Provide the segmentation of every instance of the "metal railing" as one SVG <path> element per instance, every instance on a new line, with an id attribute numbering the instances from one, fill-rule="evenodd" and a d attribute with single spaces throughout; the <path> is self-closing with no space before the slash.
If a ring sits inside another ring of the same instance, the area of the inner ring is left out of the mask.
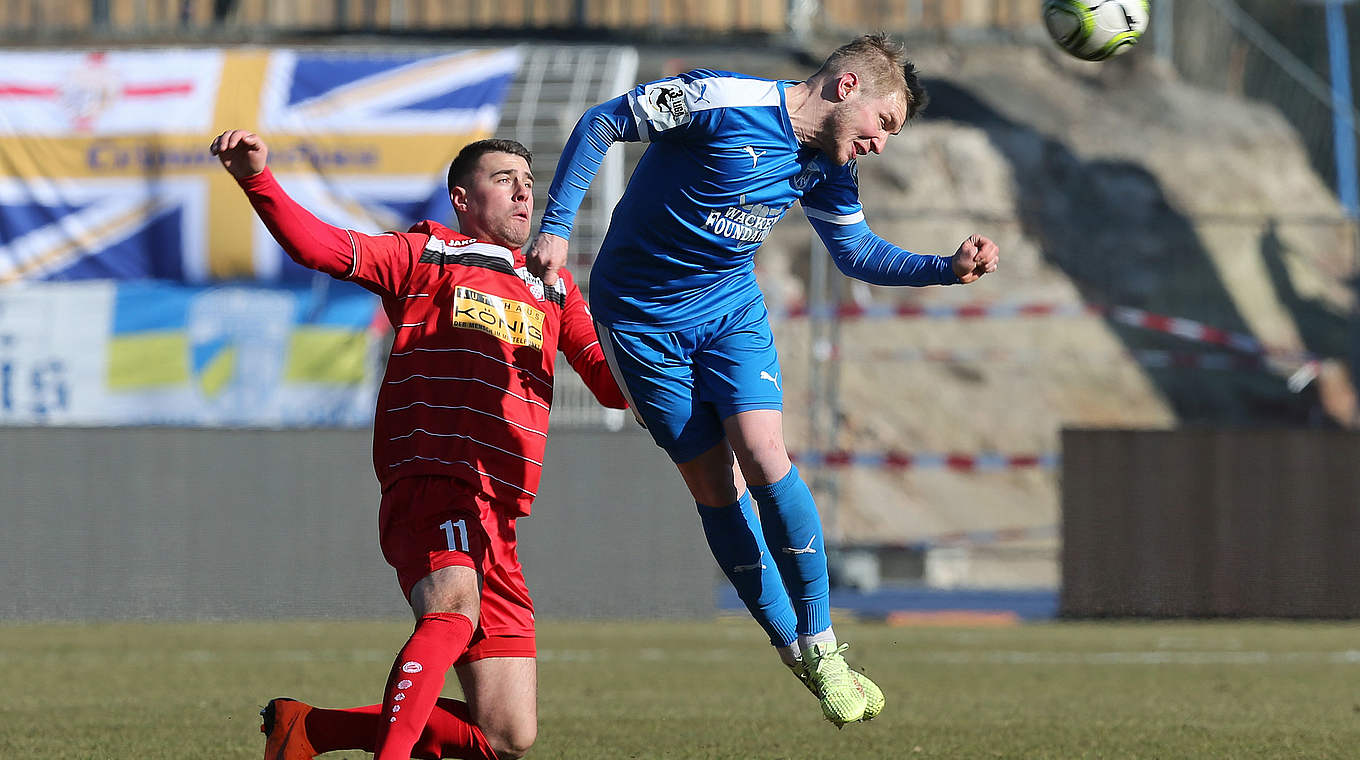
<path id="1" fill-rule="evenodd" d="M 1156 0 L 1154 11 L 1166 20 L 1156 29 L 1158 51 L 1169 58 L 1181 77 L 1192 84 L 1212 91 L 1264 101 L 1276 107 L 1303 139 L 1316 170 L 1333 183 L 1336 175 L 1332 94 L 1329 82 L 1233 0 Z M 1351 122 L 1360 136 L 1360 112 L 1352 108 Z"/>

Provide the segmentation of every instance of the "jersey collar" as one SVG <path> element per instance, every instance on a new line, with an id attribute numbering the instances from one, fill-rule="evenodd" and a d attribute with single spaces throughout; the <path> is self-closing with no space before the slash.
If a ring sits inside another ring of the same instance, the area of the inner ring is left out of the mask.
<path id="1" fill-rule="evenodd" d="M 513 268 L 524 267 L 525 260 L 521 248 L 510 249 L 500 245 L 472 238 L 432 220 L 424 220 L 413 225 L 408 232 L 429 235 L 455 247 L 461 247 L 474 244 L 478 245 L 478 253 L 495 256 L 504 260 Z"/>

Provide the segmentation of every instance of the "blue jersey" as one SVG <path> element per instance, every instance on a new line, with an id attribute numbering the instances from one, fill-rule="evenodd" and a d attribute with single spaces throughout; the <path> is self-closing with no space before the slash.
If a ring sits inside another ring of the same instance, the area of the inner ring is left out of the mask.
<path id="1" fill-rule="evenodd" d="M 643 85 L 588 112 L 568 143 L 550 190 L 541 231 L 567 237 L 576 207 L 611 141 L 650 141 L 615 211 L 590 278 L 591 307 L 599 323 L 628 329 L 671 330 L 693 326 L 736 311 L 761 298 L 754 273 L 754 254 L 773 226 L 798 200 L 844 271 L 867 280 L 887 284 L 932 284 L 956 281 L 945 259 L 908 253 L 869 233 L 860 204 L 855 161 L 839 167 L 818 149 L 800 147 L 789 118 L 784 90 L 797 82 L 769 80 L 725 72 L 700 70 Z"/>

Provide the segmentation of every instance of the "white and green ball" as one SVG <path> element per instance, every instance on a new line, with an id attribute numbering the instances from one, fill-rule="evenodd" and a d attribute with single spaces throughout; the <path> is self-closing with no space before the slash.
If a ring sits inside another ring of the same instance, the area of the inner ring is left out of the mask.
<path id="1" fill-rule="evenodd" d="M 1148 26 L 1150 13 L 1149 0 L 1045 0 L 1043 4 L 1043 17 L 1050 36 L 1065 51 L 1083 60 L 1100 61 L 1127 51 L 1138 42 Z"/>

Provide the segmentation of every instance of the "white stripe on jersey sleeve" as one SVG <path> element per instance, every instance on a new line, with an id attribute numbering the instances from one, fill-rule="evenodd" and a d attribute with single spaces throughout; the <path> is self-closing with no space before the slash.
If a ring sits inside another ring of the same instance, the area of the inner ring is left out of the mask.
<path id="1" fill-rule="evenodd" d="M 728 77 L 713 77 L 701 79 L 697 79 L 685 85 L 687 100 L 692 110 L 704 110 L 714 108 L 779 106 L 781 101 L 778 82 L 769 80 Z"/>
<path id="2" fill-rule="evenodd" d="M 862 210 L 856 212 L 852 214 L 834 214 L 805 206 L 804 211 L 807 217 L 818 220 L 840 225 L 846 225 L 855 224 L 864 220 L 865 216 Z"/>
<path id="3" fill-rule="evenodd" d="M 628 92 L 627 98 L 639 136 L 639 142 L 646 143 L 650 142 L 649 137 L 649 131 L 646 125 L 648 118 L 639 101 L 632 92 Z"/>
<path id="4" fill-rule="evenodd" d="M 642 95 L 631 92 L 626 96 L 642 142 L 650 141 L 645 124 L 660 133 L 689 123 L 693 113 L 718 108 L 762 107 L 777 107 L 782 102 L 778 82 L 770 80 L 729 77 L 708 77 L 686 82 L 679 78 L 665 79 L 642 86 Z M 681 99 L 677 104 L 675 97 L 678 92 Z"/>

